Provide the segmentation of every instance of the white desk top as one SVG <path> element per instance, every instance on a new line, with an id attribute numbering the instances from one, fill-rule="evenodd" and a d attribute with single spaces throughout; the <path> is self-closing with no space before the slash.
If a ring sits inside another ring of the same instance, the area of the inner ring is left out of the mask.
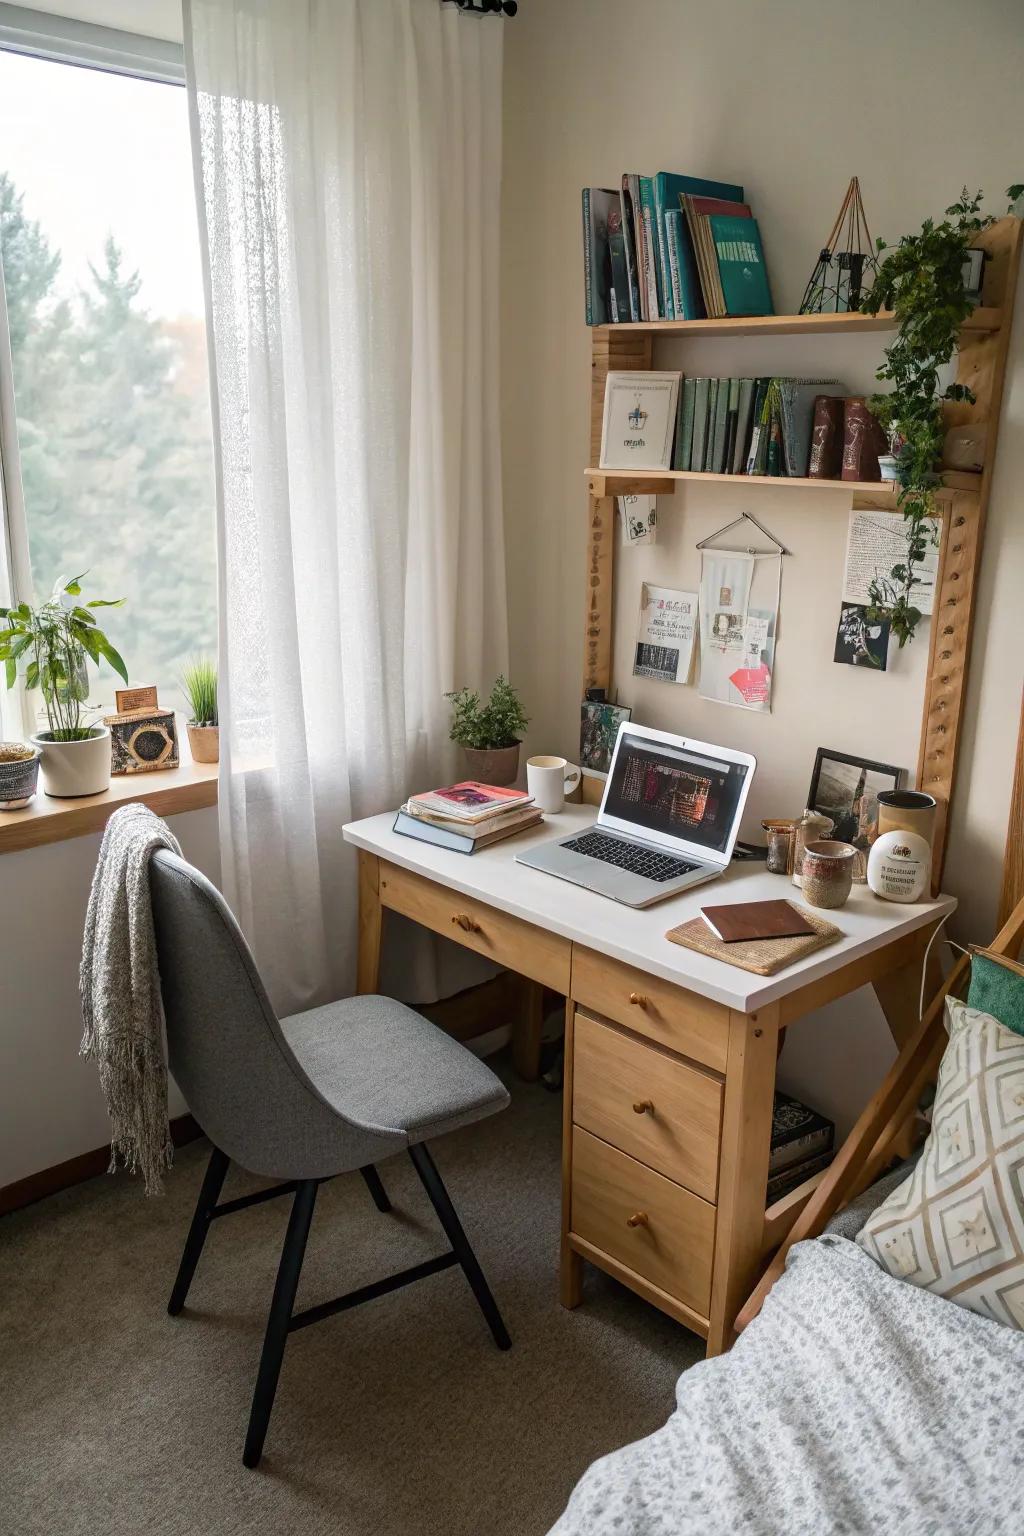
<path id="1" fill-rule="evenodd" d="M 532 843 L 581 831 L 595 819 L 594 807 L 569 805 L 559 815 L 548 815 L 538 828 L 467 856 L 393 833 L 394 812 L 352 823 L 343 828 L 346 840 L 391 862 L 526 921 L 737 1010 L 748 1013 L 956 909 L 955 899 L 945 896 L 923 904 L 898 904 L 879 900 L 864 886 L 855 885 L 846 906 L 825 915 L 844 931 L 844 938 L 772 977 L 761 977 L 670 942 L 666 931 L 699 914 L 700 906 L 716 902 L 790 898 L 800 901 L 801 893 L 785 878 L 767 873 L 763 863 L 735 862 L 722 878 L 640 911 L 514 862 L 516 853 Z"/>

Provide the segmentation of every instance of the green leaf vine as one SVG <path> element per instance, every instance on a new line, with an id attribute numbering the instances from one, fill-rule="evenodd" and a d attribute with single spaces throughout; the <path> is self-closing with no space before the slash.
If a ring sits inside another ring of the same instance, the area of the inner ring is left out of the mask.
<path id="1" fill-rule="evenodd" d="M 869 589 L 869 619 L 888 620 L 901 648 L 911 640 L 922 615 L 913 598 L 921 582 L 918 572 L 934 534 L 929 520 L 936 514 L 936 494 L 945 428 L 943 406 L 946 401 L 975 401 L 971 389 L 955 382 L 940 390 L 940 371 L 949 363 L 958 344 L 960 328 L 973 307 L 964 287 L 962 270 L 968 248 L 993 219 L 980 213 L 983 193 L 970 194 L 965 187 L 942 221 L 925 220 L 919 233 L 903 236 L 894 248 L 877 240 L 880 267 L 873 286 L 860 305 L 863 312 L 874 314 L 885 308 L 894 311 L 899 328 L 876 374 L 877 381 L 893 385 L 891 392 L 873 395 L 868 404 L 888 434 L 892 452 L 897 456 L 898 504 L 908 526 L 907 559 L 893 566 L 887 577 L 876 577 Z"/>

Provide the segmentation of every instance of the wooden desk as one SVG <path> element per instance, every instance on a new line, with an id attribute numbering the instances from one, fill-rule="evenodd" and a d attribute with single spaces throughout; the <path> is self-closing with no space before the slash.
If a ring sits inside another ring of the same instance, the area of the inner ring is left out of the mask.
<path id="1" fill-rule="evenodd" d="M 515 853 L 532 841 L 580 831 L 595 818 L 593 808 L 572 806 L 534 831 L 467 857 L 393 834 L 391 813 L 348 825 L 344 836 L 360 849 L 359 992 L 377 990 L 383 909 L 395 910 L 566 997 L 561 1300 L 571 1308 L 581 1300 L 582 1259 L 589 1259 L 708 1340 L 709 1355 L 731 1343 L 735 1314 L 812 1191 L 813 1183 L 765 1211 L 775 1069 L 780 1032 L 798 1017 L 865 984 L 873 984 L 897 1042 L 915 1024 L 922 952 L 937 922 L 956 906 L 951 898 L 907 906 L 880 902 L 861 886 L 834 917 L 844 939 L 776 976 L 765 979 L 672 944 L 665 931 L 697 913 L 712 891 L 707 885 L 640 912 L 515 863 Z M 737 864 L 712 889 L 717 901 L 799 895 L 790 884 L 759 865 Z"/>

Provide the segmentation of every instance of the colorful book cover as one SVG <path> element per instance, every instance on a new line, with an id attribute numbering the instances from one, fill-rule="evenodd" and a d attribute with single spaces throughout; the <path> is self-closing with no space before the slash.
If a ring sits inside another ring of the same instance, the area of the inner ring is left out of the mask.
<path id="1" fill-rule="evenodd" d="M 758 225 L 756 219 L 712 214 L 708 218 L 726 314 L 735 316 L 773 314 L 773 308 Z"/>
<path id="2" fill-rule="evenodd" d="M 743 187 L 675 173 L 659 172 L 654 179 L 655 226 L 660 278 L 665 295 L 665 318 L 699 318 L 692 314 L 675 314 L 671 289 L 667 231 L 664 217 L 666 209 L 678 207 L 681 195 L 701 196 L 743 203 Z M 686 252 L 682 249 L 683 260 L 680 264 L 681 279 L 686 268 Z M 684 296 L 687 284 L 683 282 Z"/>
<path id="3" fill-rule="evenodd" d="M 410 796 L 409 806 L 469 822 L 477 821 L 512 808 L 531 804 L 532 797 L 520 790 L 489 785 L 476 781 L 462 781 L 457 784 Z"/>

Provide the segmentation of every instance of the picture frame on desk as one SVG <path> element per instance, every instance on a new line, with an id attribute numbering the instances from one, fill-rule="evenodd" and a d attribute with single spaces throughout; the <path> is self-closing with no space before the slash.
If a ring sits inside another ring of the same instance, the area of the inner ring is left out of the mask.
<path id="1" fill-rule="evenodd" d="M 832 819 L 834 824 L 830 837 L 853 845 L 866 854 L 876 834 L 878 815 L 877 797 L 880 792 L 902 788 L 906 771 L 899 767 L 831 749 L 818 747 L 806 807 Z"/>

